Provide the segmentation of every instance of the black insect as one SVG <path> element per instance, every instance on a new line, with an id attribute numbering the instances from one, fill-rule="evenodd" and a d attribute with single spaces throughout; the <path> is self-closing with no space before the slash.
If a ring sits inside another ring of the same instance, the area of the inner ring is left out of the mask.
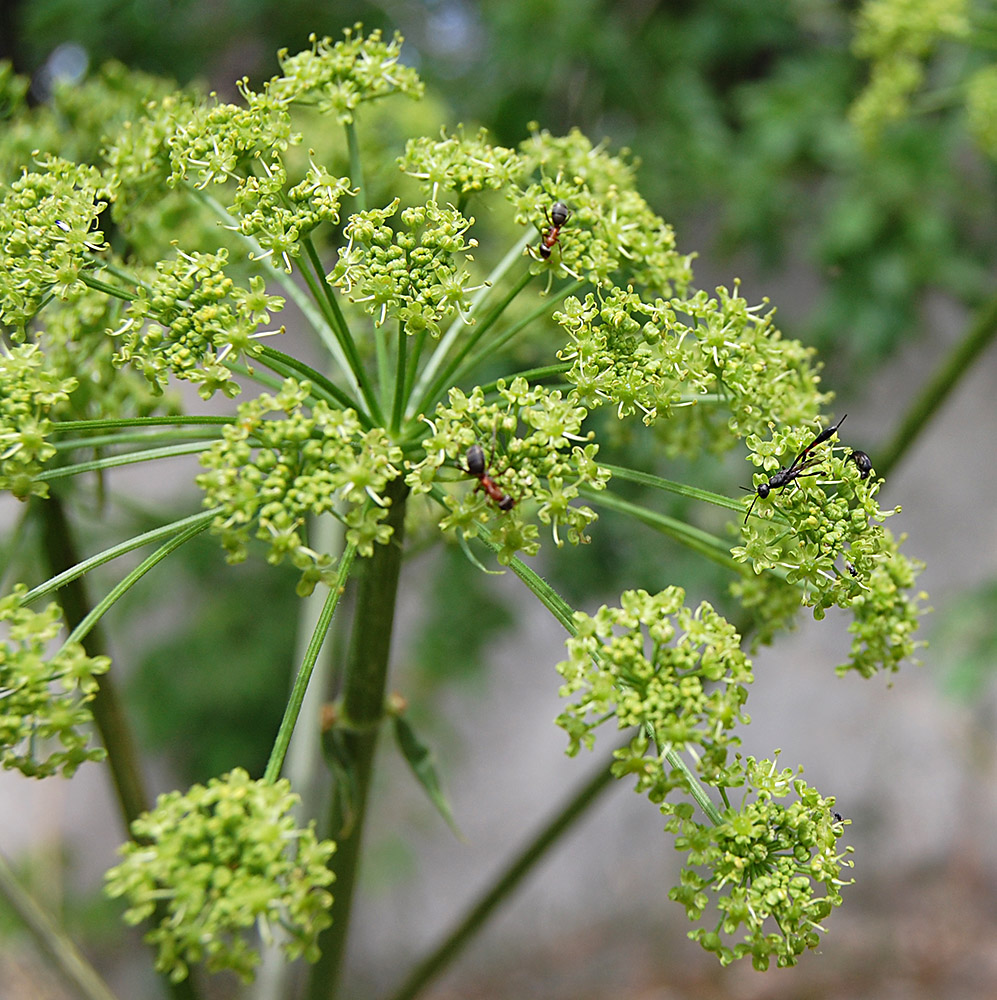
<path id="1" fill-rule="evenodd" d="M 468 449 L 465 459 L 466 464 L 465 471 L 479 480 L 475 489 L 481 488 L 496 504 L 500 510 L 510 511 L 518 501 L 504 492 L 487 472 L 488 466 L 483 448 L 476 443 Z"/>
<path id="2" fill-rule="evenodd" d="M 567 222 L 572 212 L 564 202 L 558 201 L 551 208 L 549 214 L 545 208 L 544 213 L 548 223 L 548 228 L 544 231 L 539 252 L 543 259 L 548 259 L 551 255 L 553 246 L 559 243 L 558 235 L 561 229 Z"/>
<path id="3" fill-rule="evenodd" d="M 859 450 L 853 450 L 849 456 L 849 459 L 854 461 L 860 473 L 861 479 L 867 479 L 872 471 L 872 462 L 868 454 Z"/>
<path id="4" fill-rule="evenodd" d="M 746 514 L 744 523 L 746 523 L 758 498 L 766 499 L 773 490 L 787 486 L 813 467 L 820 459 L 811 455 L 814 448 L 832 437 L 848 415 L 844 414 L 838 422 L 822 431 L 807 445 L 797 455 L 789 467 L 781 468 L 765 482 L 753 488 L 741 488 L 756 494 Z"/>

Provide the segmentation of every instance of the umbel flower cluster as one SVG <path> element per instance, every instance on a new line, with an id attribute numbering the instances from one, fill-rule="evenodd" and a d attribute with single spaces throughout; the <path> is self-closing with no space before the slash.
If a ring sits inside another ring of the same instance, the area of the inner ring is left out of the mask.
<path id="1" fill-rule="evenodd" d="M 912 655 L 922 598 L 914 589 L 918 565 L 902 554 L 876 498 L 883 481 L 852 460 L 838 438 L 820 443 L 819 465 L 782 490 L 752 495 L 719 494 L 604 462 L 599 448 L 650 439 L 657 455 L 717 459 L 744 443 L 762 486 L 826 425 L 818 365 L 809 349 L 781 335 L 767 306 L 751 306 L 737 288 L 695 289 L 690 258 L 636 190 L 634 165 L 574 132 L 559 138 L 537 129 L 515 150 L 459 129 L 407 142 L 390 177 L 365 166 L 406 114 L 381 98 L 423 94 L 416 73 L 399 61 L 400 41 L 356 29 L 293 56 L 280 53 L 281 73 L 234 104 L 108 69 L 89 86 L 56 96 L 56 108 L 27 109 L 19 79 L 0 72 L 0 105 L 40 139 L 29 154 L 15 130 L 0 148 L 0 322 L 5 336 L 0 363 L 0 484 L 22 499 L 61 490 L 72 477 L 168 455 L 199 453 L 207 524 L 234 562 L 255 553 L 296 566 L 304 595 L 400 541 L 387 516 L 400 503 L 419 542 L 436 532 L 512 566 L 539 597 L 551 591 L 521 557 L 591 538 L 601 506 L 624 510 L 616 479 L 636 480 L 662 502 L 624 503 L 637 518 L 728 568 L 734 593 L 755 621 L 755 643 L 766 642 L 804 606 L 850 612 L 854 642 L 845 670 L 893 670 Z M 842 825 L 819 794 L 769 763 L 729 758 L 753 674 L 739 634 L 709 604 L 690 611 L 678 587 L 626 592 L 617 608 L 561 619 L 571 633 L 564 692 L 573 701 L 560 720 L 576 753 L 609 718 L 636 736 L 615 762 L 665 812 L 690 865 L 674 895 L 697 920 L 712 902 L 721 912 L 717 929 L 694 934 L 723 961 L 749 954 L 756 965 L 789 964 L 817 941 L 821 920 L 839 901 Z M 140 821 L 110 884 L 136 922 L 150 917 L 161 970 L 181 979 L 195 961 L 250 976 L 255 959 L 246 929 L 278 920 L 292 929 L 293 950 L 312 958 L 328 899 L 324 865 L 333 847 L 288 824 L 289 791 L 238 772 L 166 798 Z M 59 145 L 58 103 L 86 104 L 105 134 L 78 163 Z M 80 711 L 53 695 L 30 708 L 38 733 L 58 733 L 78 764 Z M 734 541 L 658 511 L 674 492 L 728 516 Z M 176 415 L 166 390 L 185 380 L 207 401 L 254 392 L 216 418 Z M 39 677 L 76 680 L 85 694 L 106 663 L 48 658 L 31 645 Z M 312 365 L 269 340 L 292 326 L 310 328 L 327 360 Z M 342 523 L 343 548 L 323 547 L 313 527 L 324 516 Z M 11 699 L 29 689 L 23 671 L 5 682 Z M 344 147 L 329 137 L 333 122 L 347 133 Z M 7 736 L 8 749 L 25 740 L 23 727 Z M 739 807 L 727 801 L 730 788 L 745 789 Z M 363 130 L 367 118 L 392 128 Z"/>

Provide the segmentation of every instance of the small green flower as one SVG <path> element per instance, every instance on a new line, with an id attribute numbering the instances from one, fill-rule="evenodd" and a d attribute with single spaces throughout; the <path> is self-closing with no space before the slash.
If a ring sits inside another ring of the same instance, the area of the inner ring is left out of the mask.
<path id="1" fill-rule="evenodd" d="M 742 529 L 744 543 L 731 549 L 734 558 L 749 565 L 755 575 L 777 570 L 778 577 L 735 585 L 736 594 L 750 596 L 750 604 L 768 611 L 783 605 L 786 584 L 796 585 L 797 598 L 821 619 L 829 607 L 849 609 L 854 617 L 850 630 L 854 635 L 851 660 L 837 670 L 854 669 L 867 677 L 879 670 L 896 670 L 919 646 L 913 637 L 926 595 L 913 589 L 922 565 L 901 553 L 896 539 L 883 525 L 883 521 L 900 510 L 883 511 L 875 500 L 883 481 L 874 477 L 863 479 L 855 463 L 828 442 L 818 467 L 757 503 Z M 815 436 L 811 427 L 784 429 L 766 440 L 750 434 L 746 442 L 752 449 L 751 459 L 767 471 L 756 477 L 756 485 L 787 464 Z M 774 623 L 768 620 L 766 639 Z"/>
<path id="2" fill-rule="evenodd" d="M 103 235 L 96 227 L 100 214 L 107 206 L 107 186 L 98 168 L 77 164 L 48 154 L 38 156 L 32 172 L 25 169 L 20 178 L 8 186 L 0 185 L 0 322 L 13 327 L 15 339 L 23 338 L 27 326 L 49 295 L 66 298 L 81 287 L 80 275 L 99 266 L 98 251 L 104 250 Z"/>
<path id="3" fill-rule="evenodd" d="M 395 319 L 406 334 L 427 332 L 434 337 L 439 337 L 444 323 L 467 312 L 471 291 L 470 273 L 466 264 L 476 243 L 464 237 L 475 220 L 465 218 L 451 206 L 442 208 L 434 203 L 399 211 L 400 201 L 396 199 L 383 209 L 374 209 L 352 215 L 343 232 L 349 243 L 340 250 L 338 263 L 328 276 L 329 281 L 343 288 L 351 300 L 375 317 L 376 327 Z M 401 225 L 397 233 L 387 222 L 397 214 Z"/>
<path id="4" fill-rule="evenodd" d="M 383 428 L 364 429 L 355 411 L 333 409 L 320 399 L 310 404 L 310 384 L 287 379 L 279 395 L 265 394 L 240 406 L 236 422 L 225 427 L 224 436 L 202 455 L 201 462 L 209 471 L 198 476 L 197 482 L 205 491 L 205 506 L 224 508 L 212 524 L 212 531 L 220 536 L 232 563 L 246 559 L 251 532 L 268 546 L 268 561 L 276 565 L 288 558 L 302 573 L 299 591 L 310 592 L 319 578 L 329 584 L 334 577 L 335 556 L 319 552 L 309 545 L 306 526 L 310 517 L 331 513 L 347 524 L 347 541 L 356 545 L 361 556 L 370 556 L 374 543 L 386 544 L 390 537 L 390 527 L 381 523 L 387 515 L 388 500 L 382 495 L 388 482 L 400 475 L 401 450 L 392 444 Z"/>
<path id="5" fill-rule="evenodd" d="M 776 761 L 737 758 L 735 764 L 723 774 L 726 787 L 746 787 L 741 807 L 725 809 L 716 824 L 697 821 L 689 804 L 662 804 L 662 811 L 669 816 L 666 828 L 676 833 L 676 848 L 689 854 L 679 885 L 668 894 L 685 907 L 690 920 L 701 920 L 712 898 L 720 916 L 715 928 L 699 927 L 688 934 L 725 965 L 748 955 L 757 969 L 766 970 L 774 957 L 779 967 L 795 965 L 801 953 L 819 946 L 823 919 L 841 903 L 842 872 L 852 848 L 837 849 L 845 825 L 833 811 L 834 799 L 822 797 L 789 769 L 777 770 Z"/>
<path id="6" fill-rule="evenodd" d="M 445 128 L 441 132 L 441 139 L 436 140 L 425 137 L 409 140 L 404 155 L 399 161 L 402 171 L 421 181 L 432 202 L 436 202 L 439 191 L 453 192 L 461 203 L 473 194 L 488 190 L 501 190 L 509 187 L 524 172 L 524 163 L 515 150 L 488 144 L 486 130 L 481 128 L 475 137 L 467 138 L 459 126 L 456 136 L 448 136 Z"/>
<path id="7" fill-rule="evenodd" d="M 161 261 L 124 310 L 124 318 L 111 333 L 118 341 L 115 364 L 129 364 L 142 373 L 156 392 L 168 385 L 170 375 L 197 383 L 201 397 L 208 398 L 219 390 L 232 397 L 241 391 L 224 362 L 259 355 L 260 325 L 285 304 L 282 298 L 265 293 L 262 277 L 251 278 L 249 289 L 241 288 L 227 275 L 228 253 L 223 248 L 214 254 L 177 252 L 174 261 Z"/>
<path id="8" fill-rule="evenodd" d="M 313 823 L 306 828 L 296 828 L 292 810 L 299 797 L 291 792 L 287 779 L 265 784 L 238 768 L 204 786 L 195 784 L 187 793 L 173 792 L 158 796 L 156 808 L 135 820 L 131 827 L 135 840 L 120 847 L 123 860 L 106 874 L 106 892 L 113 897 L 126 897 L 129 906 L 124 918 L 133 925 L 153 917 L 155 923 L 144 939 L 158 949 L 156 968 L 178 983 L 188 976 L 189 966 L 203 961 L 210 972 L 231 970 L 250 983 L 259 960 L 254 929 L 267 941 L 271 939 L 270 928 L 279 925 L 289 932 L 282 945 L 289 961 L 303 955 L 310 963 L 318 960 L 317 935 L 332 922 L 328 912 L 333 898 L 327 889 L 334 877 L 327 864 L 336 847 L 331 841 L 317 841 Z"/>
<path id="9" fill-rule="evenodd" d="M 624 592 L 619 609 L 602 606 L 593 617 L 578 611 L 574 616 L 576 634 L 566 641 L 570 657 L 556 666 L 565 680 L 560 695 L 576 699 L 557 721 L 570 735 L 569 754 L 577 753 L 581 745 L 593 746 L 595 729 L 614 716 L 620 729 L 639 727 L 641 734 L 631 752 L 621 755 L 617 775 L 633 771 L 647 774 L 643 757 L 648 733 L 664 751 L 695 747 L 703 775 L 713 777 L 725 762 L 728 744 L 737 740 L 729 731 L 745 718 L 742 709 L 752 677 L 751 664 L 740 648 L 740 635 L 705 601 L 694 612 L 685 606 L 685 591 L 673 586 L 653 595 L 641 590 Z M 659 794 L 646 785 L 654 798 Z"/>
<path id="10" fill-rule="evenodd" d="M 46 440 L 53 427 L 49 415 L 58 404 L 67 400 L 79 383 L 73 377 L 62 378 L 44 368 L 47 360 L 37 344 L 16 345 L 6 353 L 0 353 L 0 385 L 4 386 L 0 399 L 0 488 L 7 489 L 22 500 L 32 495 L 48 496 L 48 484 L 38 477 L 46 462 L 55 455 L 55 448 Z"/>
<path id="11" fill-rule="evenodd" d="M 340 124 L 352 123 L 359 105 L 399 92 L 418 99 L 425 89 L 414 69 L 399 62 L 402 36 L 397 32 L 389 43 L 384 41 L 380 30 L 373 31 L 365 38 L 362 33 L 362 26 L 358 23 L 354 28 L 345 30 L 343 40 L 333 43 L 332 39 L 310 36 L 312 48 L 291 56 L 283 49 L 277 54 L 283 74 L 267 82 L 262 94 L 253 94 L 244 86 L 244 92 L 250 101 L 269 108 L 284 107 L 292 103 L 314 106 L 320 113 L 334 115 Z"/>
<path id="12" fill-rule="evenodd" d="M 516 502 L 512 510 L 500 510 L 484 491 L 475 488 L 469 479 L 443 497 L 449 512 L 440 522 L 441 530 L 460 530 L 465 537 L 474 537 L 485 522 L 501 547 L 498 560 L 507 564 L 518 551 L 531 556 L 539 550 L 537 526 L 526 523 L 527 511 L 535 510 L 539 520 L 550 527 L 555 545 L 586 543 L 587 531 L 597 514 L 587 506 L 574 504 L 583 489 L 603 490 L 611 475 L 596 463 L 597 447 L 581 429 L 588 411 L 558 391 L 530 385 L 523 377 L 508 383 L 498 381 L 495 401 L 486 403 L 483 390 L 477 386 L 469 395 L 452 388 L 448 405 L 440 404 L 430 424 L 433 433 L 422 442 L 426 457 L 410 465 L 406 480 L 415 494 L 428 492 L 436 481 L 446 481 L 437 474 L 445 467 L 464 469 L 468 449 L 477 444 L 490 453 L 492 441 L 502 446 L 496 455 L 489 454 L 490 475 L 502 491 Z"/>
<path id="13" fill-rule="evenodd" d="M 104 749 L 88 747 L 87 730 L 93 722 L 87 703 L 97 694 L 96 676 L 109 670 L 110 659 L 104 656 L 88 657 L 79 642 L 64 645 L 54 653 L 49 648 L 62 629 L 61 609 L 53 602 L 40 614 L 21 606 L 27 588 L 20 584 L 13 593 L 0 599 L 0 622 L 7 623 L 8 639 L 0 645 L 0 758 L 4 768 L 18 770 L 28 777 L 45 777 L 60 771 L 69 778 L 84 761 L 104 759 Z"/>

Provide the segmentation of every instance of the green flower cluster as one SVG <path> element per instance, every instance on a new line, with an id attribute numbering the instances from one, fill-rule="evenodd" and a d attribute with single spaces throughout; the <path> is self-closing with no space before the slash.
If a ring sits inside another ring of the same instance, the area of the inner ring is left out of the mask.
<path id="1" fill-rule="evenodd" d="M 725 787 L 743 785 L 752 791 L 738 809 L 727 807 L 713 823 L 696 821 L 691 803 L 665 804 L 661 809 L 670 816 L 665 827 L 676 834 L 676 849 L 688 852 L 688 866 L 683 869 L 680 884 L 668 894 L 685 907 L 690 920 L 700 920 L 713 896 L 720 916 L 715 928 L 698 927 L 688 935 L 717 956 L 724 965 L 749 955 L 756 969 L 766 970 L 774 957 L 779 967 L 794 966 L 802 952 L 820 946 L 821 921 L 841 903 L 842 871 L 852 847 L 839 852 L 837 842 L 843 834 L 844 822 L 833 812 L 834 798 L 824 798 L 788 768 L 778 771 L 776 761 L 738 758 L 725 776 Z M 731 946 L 731 938 L 742 938 Z"/>
<path id="2" fill-rule="evenodd" d="M 110 333 L 120 342 L 115 364 L 130 364 L 144 375 L 155 392 L 163 390 L 171 375 L 197 383 L 199 394 L 207 400 L 218 390 L 231 397 L 241 392 L 225 362 L 259 354 L 258 327 L 270 319 L 270 313 L 284 308 L 283 298 L 266 294 L 263 277 L 253 276 L 247 288 L 238 286 L 225 271 L 229 254 L 223 249 L 214 254 L 177 252 L 176 260 L 159 262 L 125 309 L 123 321 Z"/>
<path id="3" fill-rule="evenodd" d="M 571 240 L 561 240 L 548 260 L 536 259 L 531 269 L 537 274 L 546 271 L 552 264 L 577 278 L 584 277 L 599 286 L 628 284 L 656 295 L 683 294 L 692 278 L 691 256 L 677 253 L 673 229 L 654 213 L 637 191 L 634 165 L 627 159 L 626 151 L 612 157 L 576 129 L 560 138 L 538 130 L 521 146 L 524 178 L 539 170 L 542 179 L 510 193 L 516 212 L 516 223 L 536 225 L 540 231 L 548 225 L 542 212 L 556 200 L 564 201 L 571 210 Z M 557 171 L 553 181 L 548 178 L 551 170 Z"/>
<path id="4" fill-rule="evenodd" d="M 853 49 L 858 57 L 873 60 L 870 81 L 851 109 L 850 116 L 857 128 L 869 139 L 875 138 L 887 123 L 903 118 L 907 114 L 911 96 L 925 80 L 924 62 L 941 41 L 950 38 L 966 38 L 970 32 L 968 0 L 867 0 L 858 11 Z"/>
<path id="5" fill-rule="evenodd" d="M 335 556 L 316 551 L 307 544 L 306 525 L 308 517 L 331 513 L 347 525 L 347 541 L 363 556 L 370 556 L 375 543 L 386 544 L 392 529 L 383 523 L 390 501 L 380 495 L 388 482 L 400 475 L 401 450 L 391 443 L 383 428 L 364 429 L 355 411 L 334 409 L 322 400 L 310 401 L 311 385 L 287 379 L 278 395 L 265 394 L 240 406 L 236 421 L 225 427 L 223 438 L 202 454 L 200 463 L 210 470 L 198 476 L 197 483 L 205 492 L 205 507 L 222 507 L 211 528 L 221 537 L 231 563 L 246 559 L 251 528 L 256 525 L 256 537 L 268 545 L 268 561 L 277 565 L 287 558 L 303 573 L 297 591 L 307 595 L 320 580 L 332 583 Z M 284 416 L 267 419 L 274 412 Z"/>
<path id="6" fill-rule="evenodd" d="M 34 171 L 25 170 L 20 178 L 8 186 L 0 185 L 0 322 L 13 328 L 15 338 L 23 338 L 27 325 L 50 296 L 66 298 L 80 288 L 81 273 L 99 266 L 94 252 L 104 249 L 103 234 L 95 229 L 98 217 L 106 206 L 107 191 L 99 170 L 49 155 L 39 155 Z"/>
<path id="7" fill-rule="evenodd" d="M 327 278 L 332 284 L 342 287 L 351 300 L 376 317 L 375 326 L 383 325 L 387 319 L 396 320 L 406 334 L 426 333 L 439 338 L 442 324 L 456 312 L 462 315 L 467 311 L 469 299 L 469 269 L 459 258 L 472 259 L 467 251 L 477 245 L 474 240 L 466 241 L 464 236 L 475 220 L 465 218 L 451 206 L 441 208 L 435 203 L 403 209 L 398 217 L 402 227 L 396 232 L 386 222 L 398 212 L 400 201 L 396 199 L 384 208 L 358 212 L 351 217 L 343 232 L 349 243 L 340 249 L 338 262 Z"/>
<path id="8" fill-rule="evenodd" d="M 414 69 L 399 62 L 402 39 L 397 31 L 390 42 L 385 42 L 379 29 L 364 37 L 360 25 L 344 30 L 344 40 L 334 42 L 327 37 L 320 40 L 314 35 L 310 36 L 312 48 L 289 57 L 286 49 L 278 53 L 282 74 L 267 83 L 262 94 L 254 94 L 244 87 L 243 92 L 251 102 L 268 107 L 285 107 L 293 102 L 313 106 L 322 114 L 334 115 L 339 124 L 351 124 L 360 104 L 398 93 L 419 99 L 425 88 Z"/>
<path id="9" fill-rule="evenodd" d="M 0 398 L 0 488 L 9 490 L 22 501 L 31 495 L 48 496 L 48 484 L 38 477 L 46 461 L 55 455 L 55 448 L 46 440 L 53 427 L 49 415 L 53 407 L 66 400 L 79 384 L 75 378 L 62 378 L 45 368 L 47 358 L 36 344 L 23 344 L 0 354 L 0 384 L 3 388 Z"/>
<path id="10" fill-rule="evenodd" d="M 640 790 L 650 792 L 653 801 L 661 801 L 669 788 L 667 773 L 651 766 L 644 756 L 650 738 L 661 748 L 661 755 L 694 748 L 704 778 L 714 778 L 724 767 L 729 743 L 738 741 L 730 732 L 738 722 L 747 721 L 741 709 L 747 697 L 746 685 L 753 681 L 750 662 L 740 647 L 740 634 L 705 601 L 694 611 L 687 608 L 683 589 L 671 586 L 654 595 L 642 590 L 623 592 L 619 609 L 602 606 L 593 617 L 581 611 L 574 614 L 575 635 L 566 640 L 569 658 L 556 666 L 565 680 L 560 695 L 575 699 L 556 721 L 570 735 L 569 754 L 594 746 L 594 730 L 614 716 L 620 729 L 640 727 L 641 733 L 615 766 L 618 774 L 638 773 Z"/>
<path id="11" fill-rule="evenodd" d="M 0 599 L 0 621 L 6 624 L 7 639 L 0 644 L 0 758 L 4 768 L 18 770 L 28 777 L 46 777 L 60 771 L 69 778 L 84 761 L 104 759 L 104 749 L 88 747 L 87 727 L 93 722 L 87 703 L 97 694 L 97 675 L 107 671 L 111 661 L 105 656 L 89 657 L 79 643 L 68 643 L 53 654 L 48 650 L 62 628 L 61 608 L 51 603 L 44 612 L 36 613 L 22 606 L 27 588 L 20 584 L 12 593 Z"/>
<path id="12" fill-rule="evenodd" d="M 679 850 L 688 851 L 689 863 L 669 897 L 684 905 L 691 920 L 700 920 L 712 900 L 721 915 L 715 929 L 698 928 L 689 934 L 726 964 L 749 953 L 756 967 L 764 969 L 775 956 L 779 965 L 792 965 L 803 950 L 819 945 L 820 922 L 840 900 L 842 857 L 835 848 L 844 827 L 831 811 L 834 799 L 825 799 L 786 769 L 777 773 L 775 762 L 736 759 L 727 765 L 728 748 L 739 741 L 730 730 L 748 719 L 743 710 L 753 672 L 734 628 L 704 602 L 691 612 L 679 587 L 669 587 L 654 596 L 640 590 L 623 593 L 620 608 L 601 607 L 593 617 L 578 611 L 573 618 L 577 633 L 566 641 L 570 658 L 557 666 L 565 681 L 561 694 L 576 700 L 557 720 L 570 736 L 569 754 L 594 744 L 594 729 L 613 717 L 620 728 L 639 728 L 631 743 L 615 752 L 614 775 L 636 777 L 636 790 L 660 806 Z M 700 780 L 720 793 L 726 808 L 719 812 L 680 755 L 692 756 Z M 754 799 L 733 810 L 728 803 L 727 789 L 743 786 L 753 790 Z M 690 795 L 705 809 L 707 822 L 695 820 Z M 725 941 L 740 933 L 743 939 L 732 947 Z M 683 796 L 676 802 L 668 798 L 676 790 Z M 777 801 L 795 794 L 789 806 Z"/>
<path id="13" fill-rule="evenodd" d="M 409 140 L 399 163 L 402 171 L 421 182 L 431 202 L 436 203 L 440 190 L 455 192 L 461 205 L 472 195 L 481 191 L 507 189 L 519 180 L 524 168 L 523 161 L 514 150 L 494 145 L 487 141 L 487 131 L 483 128 L 473 137 L 466 137 L 460 127 L 455 136 L 448 136 L 445 127 L 438 141 L 425 136 Z"/>
<path id="14" fill-rule="evenodd" d="M 499 488 L 517 502 L 512 510 L 500 512 L 482 489 L 463 486 L 458 493 L 442 497 L 449 511 L 440 522 L 440 530 L 459 530 L 465 538 L 475 536 L 485 521 L 499 544 L 498 560 L 507 564 L 518 551 L 533 556 L 539 549 L 537 526 L 524 520 L 522 509 L 528 507 L 542 524 L 550 525 L 555 544 L 562 545 L 562 533 L 572 545 L 587 541 L 586 529 L 597 519 L 594 511 L 586 506 L 573 506 L 582 488 L 603 489 L 611 476 L 594 461 L 598 448 L 580 429 L 587 412 L 557 391 L 530 385 L 525 378 L 516 378 L 508 385 L 502 380 L 496 386 L 496 402 L 487 402 L 480 386 L 469 395 L 453 387 L 448 405 L 440 403 L 430 424 L 433 433 L 421 443 L 426 456 L 410 465 L 406 480 L 414 494 L 427 493 L 438 480 L 439 469 L 447 466 L 463 469 L 468 449 L 477 443 L 494 463 L 489 473 Z M 503 444 L 500 454 L 489 456 L 492 444 Z"/>
<path id="15" fill-rule="evenodd" d="M 156 968 L 177 982 L 187 978 L 190 965 L 204 961 L 209 971 L 231 970 L 249 983 L 260 958 L 249 932 L 257 928 L 264 940 L 271 940 L 270 928 L 279 924 L 289 934 L 281 945 L 290 960 L 303 955 L 313 963 L 318 957 L 316 938 L 331 921 L 328 911 L 333 898 L 326 888 L 334 878 L 326 864 L 336 848 L 332 841 L 317 841 L 313 825 L 298 829 L 291 811 L 298 800 L 286 779 L 271 783 L 251 779 L 243 769 L 237 769 L 204 785 L 195 784 L 187 793 L 172 792 L 159 796 L 156 807 L 132 822 L 134 840 L 119 848 L 124 859 L 107 873 L 106 891 L 113 897 L 126 897 L 129 907 L 124 917 L 133 926 L 153 916 L 156 922 L 144 939 L 158 949 Z"/>
<path id="16" fill-rule="evenodd" d="M 731 550 L 735 559 L 750 565 L 755 575 L 775 571 L 754 583 L 735 584 L 735 593 L 762 612 L 762 619 L 784 617 L 768 603 L 782 604 L 786 585 L 793 585 L 803 606 L 812 607 L 819 620 L 831 606 L 850 609 L 855 619 L 849 629 L 854 635 L 850 660 L 839 671 L 853 669 L 868 677 L 880 669 L 897 670 L 903 661 L 912 657 L 918 645 L 913 638 L 926 596 L 913 590 L 921 564 L 899 552 L 899 543 L 883 525 L 884 519 L 900 510 L 883 511 L 875 500 L 883 481 L 873 476 L 863 479 L 855 462 L 829 445 L 818 467 L 764 499 L 757 498 L 752 515 L 742 527 L 743 543 Z M 756 478 L 755 485 L 762 483 L 787 460 L 779 456 L 796 455 L 814 436 L 813 428 L 799 427 L 778 432 L 766 441 L 749 434 L 750 459 L 767 470 Z"/>
<path id="17" fill-rule="evenodd" d="M 700 291 L 689 297 L 645 301 L 631 288 L 614 288 L 580 299 L 568 298 L 555 318 L 570 340 L 557 356 L 572 364 L 565 378 L 574 385 L 577 398 L 589 408 L 615 403 L 620 419 L 639 413 L 646 425 L 656 424 L 670 451 L 697 455 L 704 447 L 720 451 L 733 446 L 739 437 L 764 427 L 768 413 L 778 412 L 791 422 L 814 418 L 823 399 L 812 351 L 796 341 L 783 339 L 768 313 L 721 287 L 713 298 Z M 704 405 L 720 397 L 725 407 Z"/>

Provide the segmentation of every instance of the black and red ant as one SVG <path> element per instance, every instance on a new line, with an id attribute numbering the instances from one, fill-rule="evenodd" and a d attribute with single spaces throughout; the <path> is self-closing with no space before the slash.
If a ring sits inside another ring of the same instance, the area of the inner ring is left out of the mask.
<path id="1" fill-rule="evenodd" d="M 753 488 L 740 487 L 745 490 L 756 494 L 746 514 L 744 523 L 746 523 L 758 498 L 766 499 L 772 490 L 784 487 L 795 481 L 812 467 L 821 459 L 813 457 L 808 457 L 815 447 L 832 437 L 848 415 L 846 413 L 837 423 L 820 432 L 814 439 L 799 452 L 789 467 L 781 468 L 766 481 Z"/>
<path id="2" fill-rule="evenodd" d="M 501 511 L 510 511 L 516 504 L 516 499 L 502 491 L 495 481 L 487 472 L 488 466 L 483 448 L 478 444 L 474 444 L 468 449 L 465 459 L 466 465 L 464 471 L 478 479 L 478 484 L 475 489 L 481 488 L 496 504 Z"/>
<path id="3" fill-rule="evenodd" d="M 542 240 L 539 250 L 541 257 L 546 260 L 550 258 L 554 244 L 559 244 L 558 236 L 561 229 L 567 222 L 572 213 L 568 206 L 562 201 L 556 201 L 549 212 L 544 208 L 544 214 L 548 223 L 548 227 L 543 233 Z"/>

